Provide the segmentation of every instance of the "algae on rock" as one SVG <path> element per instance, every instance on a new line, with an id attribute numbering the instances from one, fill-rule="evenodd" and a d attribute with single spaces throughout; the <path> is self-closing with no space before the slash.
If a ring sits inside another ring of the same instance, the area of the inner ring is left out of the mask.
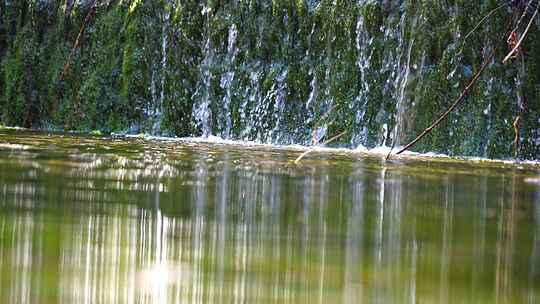
<path id="1" fill-rule="evenodd" d="M 264 142 L 310 144 L 314 135 L 319 142 L 347 130 L 335 144 L 348 147 L 404 144 L 420 132 L 452 102 L 497 43 L 514 15 L 510 7 L 502 9 L 488 20 L 465 42 L 464 37 L 485 14 L 502 3 L 494 0 L 470 1 L 412 0 L 390 1 L 297 0 L 293 1 L 271 0 L 199 1 L 189 0 L 123 1 L 97 1 L 96 12 L 83 34 L 63 80 L 60 74 L 93 1 L 1 1 L 0 8 L 0 123 L 28 127 L 160 134 L 182 136 L 218 135 L 234 139 L 256 140 Z M 522 80 L 516 82 L 519 64 L 500 64 L 506 49 L 501 49 L 465 102 L 449 119 L 417 145 L 416 150 L 494 157 L 513 156 L 513 120 L 520 111 L 524 112 L 519 157 L 532 159 L 540 157 L 540 38 L 540 21 L 536 21 L 523 46 Z M 518 93 L 525 106 L 523 111 L 518 106 Z"/>

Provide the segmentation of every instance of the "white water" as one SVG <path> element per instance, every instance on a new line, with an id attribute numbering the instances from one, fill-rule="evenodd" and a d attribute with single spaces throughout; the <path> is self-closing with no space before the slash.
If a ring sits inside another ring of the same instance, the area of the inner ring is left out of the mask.
<path id="1" fill-rule="evenodd" d="M 370 47 L 374 39 L 369 37 L 364 25 L 364 17 L 360 14 L 357 21 L 356 28 L 356 47 L 358 54 L 357 66 L 359 70 L 361 90 L 359 96 L 357 96 L 356 102 L 359 106 L 359 109 L 356 114 L 355 119 L 355 124 L 359 130 L 355 134 L 352 139 L 352 144 L 357 145 L 365 143 L 368 135 L 368 130 L 367 126 L 363 125 L 365 113 L 367 108 L 366 105 L 370 88 L 369 83 L 366 79 L 366 75 L 369 71 L 373 49 Z"/>
<path id="2" fill-rule="evenodd" d="M 390 160 L 396 159 L 427 160 L 439 160 L 443 161 L 448 160 L 462 162 L 488 164 L 517 166 L 516 169 L 523 169 L 527 167 L 540 167 L 540 160 L 493 159 L 480 157 L 464 156 L 451 156 L 447 154 L 432 152 L 426 152 L 422 153 L 413 151 L 406 151 L 399 155 L 394 154 L 403 148 L 402 146 L 397 146 L 393 148 L 386 146 L 381 146 L 370 148 L 360 145 L 355 148 L 317 146 L 308 146 L 297 144 L 284 145 L 276 144 L 263 143 L 259 141 L 237 140 L 225 139 L 217 136 L 199 137 L 168 137 L 137 135 L 113 135 L 113 137 L 125 138 L 142 139 L 152 141 L 172 142 L 202 144 L 229 146 L 233 148 L 264 149 L 268 149 L 288 151 L 296 151 L 300 154 L 310 149 L 311 153 L 302 160 L 309 159 L 310 155 L 325 154 L 333 154 L 358 155 L 372 157 L 380 157 L 383 161 L 391 150 Z M 536 180 L 531 180 L 531 183 L 536 183 Z"/>
<path id="3" fill-rule="evenodd" d="M 207 36 L 204 47 L 204 58 L 201 65 L 201 72 L 200 70 L 201 78 L 197 90 L 194 95 L 195 99 L 200 101 L 194 104 L 193 115 L 195 118 L 202 131 L 202 137 L 209 137 L 212 133 L 212 113 L 210 107 L 211 99 L 212 73 L 209 68 L 213 65 L 214 56 L 214 52 L 209 35 L 205 35 Z M 206 14 L 206 32 L 208 29 L 212 11 L 209 7 L 205 7 L 201 13 Z"/>
<path id="4" fill-rule="evenodd" d="M 230 106 L 232 98 L 233 90 L 232 92 L 233 82 L 235 77 L 235 73 L 233 69 L 236 56 L 238 50 L 236 44 L 238 33 L 236 25 L 232 24 L 229 29 L 228 40 L 228 57 L 229 71 L 222 75 L 220 82 L 220 87 L 226 91 L 225 95 L 223 99 L 223 111 L 220 112 L 221 116 L 220 120 L 223 124 L 221 127 L 221 136 L 224 138 L 230 138 L 232 134 L 231 133 L 232 128 L 231 111 Z"/>
<path id="5" fill-rule="evenodd" d="M 406 53 L 400 55 L 398 62 L 397 70 L 399 71 L 399 75 L 396 79 L 395 86 L 398 92 L 398 97 L 396 106 L 394 130 L 392 141 L 395 143 L 399 144 L 402 137 L 403 128 L 404 128 L 403 124 L 406 118 L 406 111 L 408 107 L 406 103 L 407 99 L 407 95 L 406 88 L 409 81 L 409 76 L 411 69 L 411 55 L 415 40 L 414 36 L 417 22 L 416 15 L 413 19 L 410 32 L 412 37 L 409 40 L 407 49 L 404 45 L 405 41 L 404 37 L 406 28 L 405 19 L 406 15 L 403 15 L 400 23 L 401 31 L 399 38 L 400 51 Z M 402 57 L 405 57 L 404 64 L 402 62 Z"/>

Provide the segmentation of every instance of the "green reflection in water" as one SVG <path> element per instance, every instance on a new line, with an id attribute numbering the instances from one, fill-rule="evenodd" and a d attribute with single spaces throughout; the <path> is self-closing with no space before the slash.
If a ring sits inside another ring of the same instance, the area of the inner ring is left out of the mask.
<path id="1" fill-rule="evenodd" d="M 241 147 L 180 141 L 166 142 L 67 136 L 4 130 L 0 135 L 0 303 L 13 303 L 302 303 L 538 303 L 540 284 L 540 193 L 537 182 L 538 167 L 500 163 L 482 164 L 445 159 L 398 159 L 385 163 L 378 157 L 347 153 L 313 153 L 298 166 L 292 164 L 299 152 L 285 149 L 249 146 Z"/>

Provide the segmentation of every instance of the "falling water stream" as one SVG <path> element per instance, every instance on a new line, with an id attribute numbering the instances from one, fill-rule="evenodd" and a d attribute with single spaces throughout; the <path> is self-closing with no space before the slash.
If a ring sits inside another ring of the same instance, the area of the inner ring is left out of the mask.
<path id="1" fill-rule="evenodd" d="M 422 157 L 401 157 L 385 162 L 381 156 L 352 151 L 313 152 L 296 165 L 293 161 L 302 152 L 296 148 L 242 144 L 207 143 L 190 140 L 167 141 L 118 138 L 101 138 L 4 130 L 0 132 L 0 303 L 403 303 L 538 303 L 540 299 L 540 188 L 538 164 L 517 164 Z"/>
<path id="2" fill-rule="evenodd" d="M 216 138 L 282 145 L 319 145 L 329 141 L 333 147 L 350 148 L 402 147 L 419 135 L 464 92 L 466 96 L 441 123 L 412 147 L 412 151 L 495 158 L 539 159 L 540 155 L 540 77 L 539 53 L 540 18 L 532 16 L 538 1 L 357 0 L 353 1 L 321 0 L 148 1 L 136 0 L 108 1 L 1 1 L 0 9 L 0 125 L 38 129 L 117 134 Z M 504 34 L 514 28 L 522 40 L 518 58 L 502 65 L 502 60 L 509 51 Z M 494 55 L 472 87 L 467 86 L 493 51 Z"/>

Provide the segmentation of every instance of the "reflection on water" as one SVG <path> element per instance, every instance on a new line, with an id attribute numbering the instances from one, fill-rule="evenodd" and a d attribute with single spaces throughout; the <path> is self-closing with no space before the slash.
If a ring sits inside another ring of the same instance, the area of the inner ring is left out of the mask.
<path id="1" fill-rule="evenodd" d="M 110 141 L 29 134 L 0 134 L 0 208 L 0 303 L 359 303 L 538 303 L 540 283 L 540 186 L 523 182 L 535 174 L 533 169 L 482 167 L 470 164 L 403 160 L 384 164 L 379 158 L 320 155 L 312 155 L 296 167 L 292 162 L 297 155 L 291 151 L 172 143 L 155 143 L 136 141 Z"/>

